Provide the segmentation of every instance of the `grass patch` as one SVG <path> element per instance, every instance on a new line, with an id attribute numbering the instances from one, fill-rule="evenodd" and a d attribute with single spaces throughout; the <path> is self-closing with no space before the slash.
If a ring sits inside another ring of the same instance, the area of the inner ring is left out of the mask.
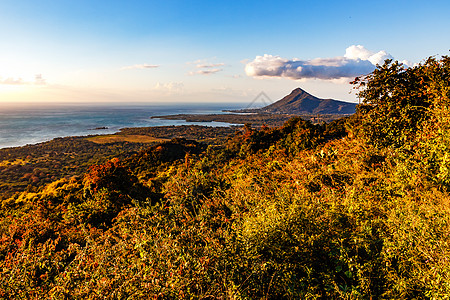
<path id="1" fill-rule="evenodd" d="M 151 137 L 153 136 L 141 135 L 101 135 L 99 136 L 91 137 L 87 138 L 87 140 L 98 144 L 105 144 L 119 142 L 144 143 L 152 143 L 168 141 L 168 139 L 159 138 Z"/>

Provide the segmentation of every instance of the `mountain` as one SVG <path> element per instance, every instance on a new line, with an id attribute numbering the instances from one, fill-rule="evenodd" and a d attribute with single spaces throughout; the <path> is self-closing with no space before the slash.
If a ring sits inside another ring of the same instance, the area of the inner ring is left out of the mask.
<path id="1" fill-rule="evenodd" d="M 293 90 L 290 94 L 272 104 L 259 109 L 252 110 L 256 112 L 282 114 L 352 114 L 355 112 L 356 104 L 332 99 L 321 99 L 314 96 L 299 88 Z"/>

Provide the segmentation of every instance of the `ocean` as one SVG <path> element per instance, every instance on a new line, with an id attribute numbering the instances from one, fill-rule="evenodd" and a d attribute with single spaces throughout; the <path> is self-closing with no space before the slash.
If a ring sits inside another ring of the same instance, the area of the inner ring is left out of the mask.
<path id="1" fill-rule="evenodd" d="M 51 140 L 58 137 L 77 136 L 84 136 L 96 134 L 109 134 L 117 132 L 122 128 L 131 127 L 145 127 L 179 125 L 191 124 L 211 126 L 231 126 L 227 123 L 215 122 L 188 122 L 180 120 L 151 119 L 151 116 L 178 114 L 205 114 L 222 113 L 222 109 L 235 109 L 242 108 L 242 104 L 168 104 L 164 105 L 148 104 L 54 104 L 0 104 L 0 148 L 23 146 L 29 144 L 34 144 Z"/>

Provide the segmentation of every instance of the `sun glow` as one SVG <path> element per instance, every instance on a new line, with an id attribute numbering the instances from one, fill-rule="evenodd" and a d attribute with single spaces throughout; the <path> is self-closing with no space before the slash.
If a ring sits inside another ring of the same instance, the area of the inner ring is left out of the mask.
<path id="1" fill-rule="evenodd" d="M 0 84 L 0 100 L 4 99 L 2 98 L 3 94 L 7 94 L 12 93 L 21 92 L 25 91 L 29 89 L 30 88 L 24 85 L 5 84 Z"/>

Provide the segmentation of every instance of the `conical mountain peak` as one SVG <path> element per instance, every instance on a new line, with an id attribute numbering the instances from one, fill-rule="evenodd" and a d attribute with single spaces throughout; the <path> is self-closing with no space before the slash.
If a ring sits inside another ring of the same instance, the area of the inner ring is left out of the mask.
<path id="1" fill-rule="evenodd" d="M 321 99 L 312 95 L 300 88 L 296 88 L 288 95 L 272 104 L 259 110 L 266 113 L 301 114 L 351 114 L 355 112 L 356 104 L 332 99 Z"/>

